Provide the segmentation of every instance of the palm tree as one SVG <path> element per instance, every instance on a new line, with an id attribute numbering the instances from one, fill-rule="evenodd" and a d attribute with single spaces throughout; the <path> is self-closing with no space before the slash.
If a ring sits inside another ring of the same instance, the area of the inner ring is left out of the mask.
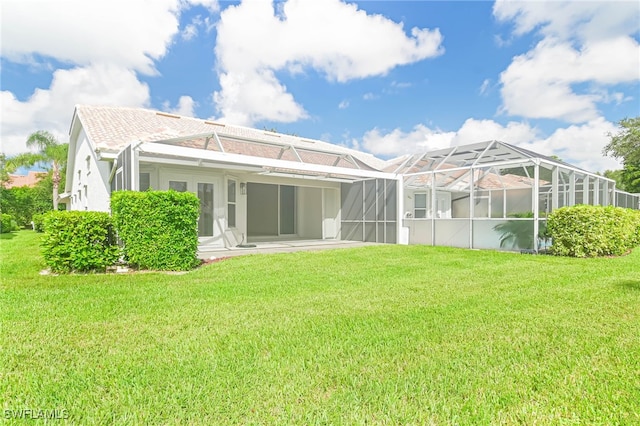
<path id="1" fill-rule="evenodd" d="M 37 165 L 51 171 L 53 186 L 53 209 L 58 210 L 58 201 L 59 187 L 64 169 L 66 168 L 68 148 L 68 144 L 60 144 L 57 140 L 54 135 L 47 131 L 40 130 L 29 135 L 26 144 L 28 148 L 37 148 L 39 152 L 33 153 L 26 153 L 20 154 L 8 160 L 9 168 L 14 170 L 20 167 L 30 167 Z"/>
<path id="2" fill-rule="evenodd" d="M 534 238 L 534 225 L 533 220 L 510 220 L 492 227 L 493 229 L 501 234 L 500 243 L 501 248 L 508 247 L 514 249 L 527 249 L 536 250 L 536 240 L 547 242 L 550 238 L 544 221 L 539 222 L 538 236 Z M 533 219 L 534 215 L 533 212 L 512 213 L 510 217 L 522 219 Z"/>

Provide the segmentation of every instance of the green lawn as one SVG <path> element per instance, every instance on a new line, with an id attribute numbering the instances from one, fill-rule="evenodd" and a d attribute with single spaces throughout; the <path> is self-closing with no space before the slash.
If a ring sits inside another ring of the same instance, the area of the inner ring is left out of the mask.
<path id="1" fill-rule="evenodd" d="M 0 344 L 0 397 L 4 418 L 21 409 L 64 410 L 71 423 L 80 424 L 248 424 L 640 424 L 640 249 L 622 258 L 574 259 L 416 246 L 382 246 L 317 252 L 239 257 L 216 263 L 183 275 L 164 274 L 41 276 L 37 234 L 25 231 L 1 239 Z"/>

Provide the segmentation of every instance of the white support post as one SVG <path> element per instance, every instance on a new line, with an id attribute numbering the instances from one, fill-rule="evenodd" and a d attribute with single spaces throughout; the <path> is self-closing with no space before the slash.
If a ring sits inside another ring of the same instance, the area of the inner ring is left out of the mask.
<path id="1" fill-rule="evenodd" d="M 551 211 L 553 211 L 557 209 L 559 205 L 559 191 L 558 193 L 559 185 L 558 183 L 559 179 L 559 167 L 555 166 L 552 171 L 552 190 Z"/>
<path id="2" fill-rule="evenodd" d="M 507 190 L 503 188 L 502 193 L 503 191 L 503 216 L 501 217 L 506 218 L 507 216 Z"/>
<path id="3" fill-rule="evenodd" d="M 397 184 L 396 194 L 397 198 L 396 203 L 397 212 L 396 215 L 396 243 L 400 244 L 404 237 L 402 232 L 404 227 L 403 220 L 404 216 L 403 212 L 404 196 L 403 177 L 400 174 L 396 179 L 396 186 Z M 376 230 L 378 227 L 376 221 Z M 408 245 L 408 237 L 406 242 Z"/>
<path id="4" fill-rule="evenodd" d="M 593 205 L 600 205 L 599 193 L 600 191 L 600 179 L 596 178 L 594 180 L 593 189 L 594 187 L 593 196 Z"/>
<path id="5" fill-rule="evenodd" d="M 568 192 L 569 194 L 568 205 L 571 206 L 575 205 L 575 185 L 576 179 L 575 172 L 571 171 L 569 174 L 569 187 Z"/>
<path id="6" fill-rule="evenodd" d="M 533 199 L 533 209 L 534 221 L 533 226 L 533 239 L 534 245 L 533 250 L 537 250 L 537 239 L 539 231 L 539 186 L 539 163 L 536 159 L 534 169 L 534 176 Z"/>
<path id="7" fill-rule="evenodd" d="M 469 180 L 470 184 L 469 190 L 470 188 L 469 207 L 469 248 L 473 248 L 473 221 L 475 214 L 475 168 L 472 167 L 470 170 L 470 178 Z"/>
<path id="8" fill-rule="evenodd" d="M 583 204 L 588 204 L 586 205 L 592 204 L 591 201 L 592 199 L 589 194 L 590 180 L 588 175 L 585 175 L 584 179 L 583 180 Z"/>
<path id="9" fill-rule="evenodd" d="M 435 246 L 435 234 L 436 230 L 435 227 L 436 205 L 436 172 L 434 171 L 430 173 L 432 173 L 432 178 L 431 183 L 432 181 L 431 192 L 431 219 L 432 233 L 431 232 L 432 239 L 432 243 L 431 241 L 432 246 Z"/>
<path id="10" fill-rule="evenodd" d="M 139 191 L 139 157 L 138 150 L 132 144 L 131 155 L 131 172 L 132 176 L 131 177 L 132 189 L 135 191 Z"/>

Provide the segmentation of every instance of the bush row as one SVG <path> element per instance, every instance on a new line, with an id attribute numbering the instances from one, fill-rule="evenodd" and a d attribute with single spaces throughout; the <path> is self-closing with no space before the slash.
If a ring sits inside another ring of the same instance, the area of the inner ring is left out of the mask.
<path id="1" fill-rule="evenodd" d="M 610 206 L 576 205 L 555 210 L 548 217 L 547 227 L 553 241 L 551 249 L 552 253 L 557 255 L 577 257 L 590 257 L 614 255 L 621 255 L 636 247 L 640 246 L 640 211 Z"/>
<path id="2" fill-rule="evenodd" d="M 34 217 L 35 230 L 44 229 L 45 235 L 42 241 L 42 246 L 45 262 L 53 272 L 75 272 L 104 271 L 107 267 L 113 265 L 122 257 L 129 265 L 145 269 L 162 270 L 188 270 L 197 265 L 197 220 L 199 212 L 199 202 L 195 194 L 170 191 L 149 191 L 145 192 L 119 191 L 112 194 L 112 217 L 108 213 L 75 211 L 63 212 L 51 212 L 39 217 Z M 115 237 L 117 233 L 120 243 Z"/>

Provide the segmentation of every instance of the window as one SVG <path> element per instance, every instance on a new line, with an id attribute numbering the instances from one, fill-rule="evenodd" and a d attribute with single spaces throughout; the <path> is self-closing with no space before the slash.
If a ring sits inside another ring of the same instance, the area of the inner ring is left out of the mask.
<path id="1" fill-rule="evenodd" d="M 414 218 L 427 218 L 427 193 L 414 193 Z"/>
<path id="2" fill-rule="evenodd" d="M 86 168 L 87 172 L 86 171 L 87 177 L 91 172 L 90 168 L 91 160 L 90 162 L 91 157 L 89 156 L 87 156 L 85 160 L 86 164 Z"/>
<path id="3" fill-rule="evenodd" d="M 187 190 L 187 182 L 183 181 L 169 181 L 169 188 L 170 190 L 174 190 L 178 192 L 186 192 Z"/>
<path id="4" fill-rule="evenodd" d="M 229 179 L 227 183 L 227 219 L 229 228 L 236 228 L 236 180 Z"/>
<path id="5" fill-rule="evenodd" d="M 145 191 L 149 190 L 150 186 L 150 173 L 148 172 L 140 172 L 139 175 L 139 191 Z"/>

